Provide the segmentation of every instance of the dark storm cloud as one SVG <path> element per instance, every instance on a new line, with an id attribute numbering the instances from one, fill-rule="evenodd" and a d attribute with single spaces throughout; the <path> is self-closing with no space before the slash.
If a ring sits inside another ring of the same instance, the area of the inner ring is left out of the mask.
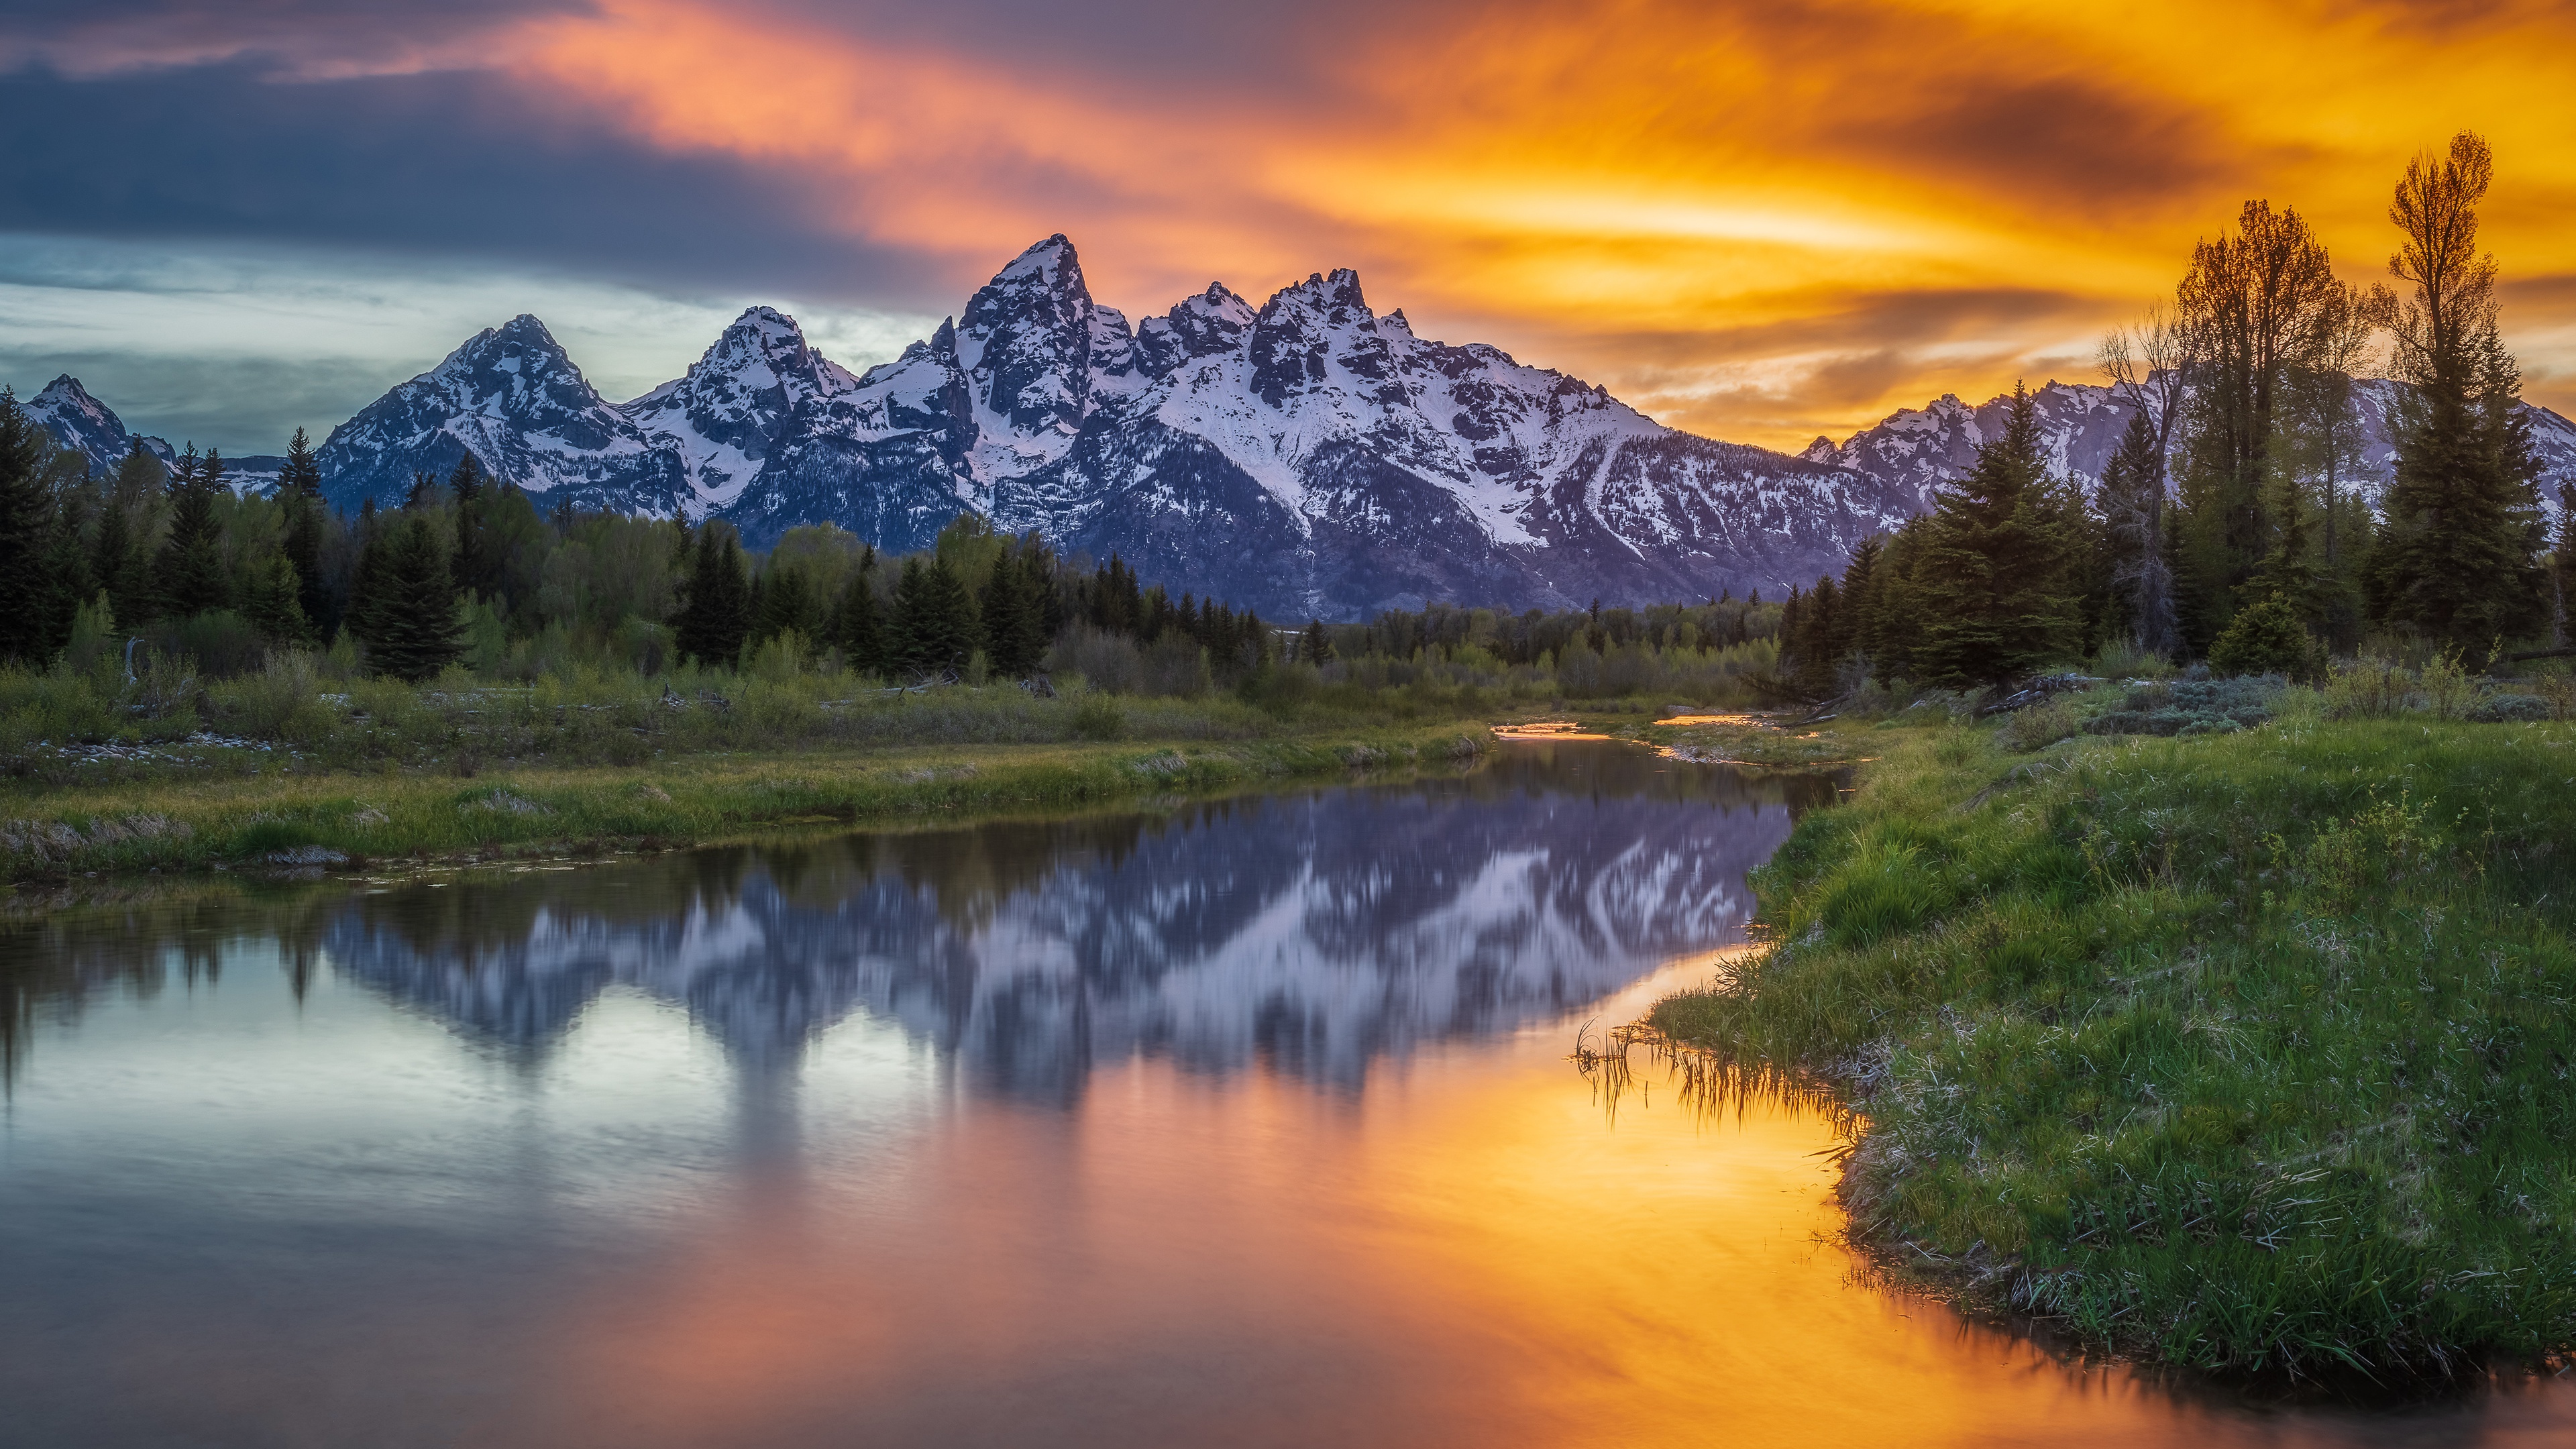
<path id="1" fill-rule="evenodd" d="M 667 155 L 564 111 L 493 76 L 452 71 L 285 84 L 266 80 L 248 60 L 79 81 L 48 71 L 22 72 L 1 85 L 0 230 L 99 236 L 250 239 L 492 258 L 698 292 L 768 287 L 811 297 L 953 305 L 949 285 L 912 255 L 860 242 L 816 219 L 796 178 L 720 157 Z"/>

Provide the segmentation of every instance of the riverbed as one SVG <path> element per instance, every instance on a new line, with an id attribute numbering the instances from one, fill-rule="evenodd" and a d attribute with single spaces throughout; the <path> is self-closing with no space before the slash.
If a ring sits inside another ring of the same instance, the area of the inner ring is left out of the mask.
<path id="1" fill-rule="evenodd" d="M 2530 1379 L 2396 1411 L 2279 1404 L 2068 1358 L 1876 1285 L 1836 1240 L 1831 1124 L 1780 1102 L 1687 1103 L 1649 1070 L 1613 1103 L 1566 1060 L 1580 1030 L 1627 1021 L 1744 942 L 1753 870 L 1835 783 L 1688 764 L 1621 743 L 1530 739 L 1457 774 L 1035 819 L 813 837 L 565 868 L 145 890 L 23 913 L 0 937 L 7 1026 L 0 1169 L 0 1444 L 154 1446 L 1447 1445 L 2546 1444 L 2576 1441 L 2576 1394 Z"/>

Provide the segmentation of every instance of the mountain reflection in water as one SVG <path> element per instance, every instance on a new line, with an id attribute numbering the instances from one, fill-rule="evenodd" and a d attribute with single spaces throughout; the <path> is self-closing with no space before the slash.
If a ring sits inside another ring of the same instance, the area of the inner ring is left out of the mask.
<path id="1" fill-rule="evenodd" d="M 1281 1073 L 1347 1087 L 1425 1041 L 1484 1035 L 1562 1016 L 1682 953 L 1740 941 L 1753 905 L 1744 879 L 1787 835 L 1794 809 L 1831 791 L 1820 779 L 1761 779 L 1667 762 L 1632 747 L 1529 743 L 1455 779 L 1178 805 L 1177 809 L 711 849 L 575 872 L 470 873 L 446 886 L 354 895 L 336 884 L 282 900 L 202 903 L 17 931 L 11 977 L 25 1006 L 73 1001 L 119 978 L 147 990 L 162 970 L 215 971 L 209 940 L 270 934 L 292 971 L 328 967 L 518 1058 L 541 1060 L 605 988 L 623 985 L 680 1006 L 751 1074 L 790 1070 L 818 1034 L 860 1011 L 899 1024 L 988 1090 L 1036 1100 L 1075 1100 L 1093 1063 L 1153 1053 L 1206 1073 L 1230 1073 L 1257 1059 Z"/>

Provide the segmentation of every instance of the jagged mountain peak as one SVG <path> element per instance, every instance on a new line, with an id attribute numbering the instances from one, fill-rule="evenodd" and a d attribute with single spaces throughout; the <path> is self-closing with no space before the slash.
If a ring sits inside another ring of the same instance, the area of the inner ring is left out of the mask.
<path id="1" fill-rule="evenodd" d="M 524 312 L 501 326 L 477 332 L 428 372 L 399 385 L 333 431 L 317 452 L 328 498 L 347 508 L 370 496 L 385 504 L 401 500 L 415 471 L 446 472 L 468 453 L 491 475 L 533 492 L 558 494 L 576 503 L 658 513 L 671 511 L 684 494 L 680 466 L 671 451 L 649 445 L 630 419 L 604 401 L 540 319 Z"/>
<path id="2" fill-rule="evenodd" d="M 620 411 L 633 422 L 649 445 L 676 453 L 692 496 L 690 512 L 702 514 L 723 507 L 741 495 L 768 458 L 813 426 L 817 415 L 838 399 L 861 388 L 861 380 L 812 349 L 798 322 L 771 306 L 752 306 L 737 317 L 684 376 L 624 405 Z"/>
<path id="3" fill-rule="evenodd" d="M 1063 278 L 1076 288 L 1082 285 L 1079 260 L 1075 247 L 1063 233 L 1056 233 L 1029 246 L 996 274 L 992 283 L 1033 282 L 1042 287 L 1054 288 Z"/>
<path id="4" fill-rule="evenodd" d="M 1136 328 L 1136 347 L 1146 371 L 1158 377 L 1166 376 L 1191 359 L 1225 354 L 1236 350 L 1244 333 L 1256 322 L 1256 309 L 1221 282 L 1211 281 L 1205 291 L 1180 301 L 1161 317 L 1148 318 Z"/>
<path id="5" fill-rule="evenodd" d="M 163 438 L 133 436 L 113 410 L 90 394 L 78 379 L 64 372 L 21 405 L 25 413 L 60 445 L 83 455 L 94 473 L 113 473 L 137 442 L 166 465 L 174 460 L 177 454 Z"/>

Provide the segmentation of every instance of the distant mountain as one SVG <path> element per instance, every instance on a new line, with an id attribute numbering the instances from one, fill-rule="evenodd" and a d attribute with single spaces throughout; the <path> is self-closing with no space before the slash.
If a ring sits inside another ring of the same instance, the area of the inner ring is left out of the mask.
<path id="1" fill-rule="evenodd" d="M 60 444 L 82 455 L 97 474 L 111 474 L 121 465 L 136 441 L 166 466 L 176 462 L 178 453 L 164 438 L 131 434 L 114 411 L 90 395 L 76 378 L 62 374 L 23 405 L 27 413 Z M 285 460 L 282 456 L 255 455 L 223 459 L 225 481 L 239 491 L 264 492 L 273 487 Z"/>
<path id="2" fill-rule="evenodd" d="M 1418 340 L 1401 312 L 1377 317 L 1350 271 L 1313 276 L 1255 308 L 1218 284 L 1138 327 L 1091 298 L 1073 245 L 1058 235 L 1018 256 L 931 337 L 858 377 L 815 353 L 792 319 L 766 307 L 746 311 L 686 375 L 618 408 L 603 403 L 534 317 L 482 334 L 334 431 L 321 453 L 326 491 L 341 506 L 398 499 L 416 469 L 444 472 L 468 449 L 496 476 L 586 505 L 727 517 L 757 546 L 800 524 L 834 522 L 887 549 L 918 548 L 961 508 L 979 509 L 1007 530 L 1037 529 L 1066 551 L 1117 552 L 1174 589 L 1220 595 L 1278 617 L 1346 617 L 1438 599 L 1522 607 L 1694 597 L 1808 578 L 1912 510 L 1912 502 L 1842 470 L 1672 431 L 1588 385 L 1484 347 Z"/>
<path id="3" fill-rule="evenodd" d="M 326 495 L 338 507 L 353 509 L 369 497 L 382 506 L 401 504 L 417 471 L 445 475 L 469 450 L 493 476 L 577 506 L 669 514 L 686 497 L 681 461 L 672 449 L 649 443 L 629 416 L 603 402 L 538 318 L 523 314 L 499 329 L 486 329 L 460 346 L 431 371 L 398 386 L 332 431 L 317 453 Z"/>
<path id="4" fill-rule="evenodd" d="M 1804 459 L 1848 470 L 1915 498 L 1918 510 L 1929 509 L 1933 488 L 1972 469 L 1980 445 L 2003 436 L 2011 399 L 2001 394 L 1973 408 L 1954 395 L 1946 395 L 1921 409 L 1904 409 L 1838 444 L 1822 436 L 1799 455 Z M 2108 386 L 2050 382 L 2031 394 L 2052 469 L 2091 490 L 2096 487 L 2135 409 Z M 2367 439 L 2355 485 L 2361 496 L 2374 500 L 2392 474 L 2395 452 L 2390 419 L 2408 385 L 2386 378 L 2358 378 L 2353 401 Z M 2542 466 L 2544 507 L 2556 511 L 2555 484 L 2576 479 L 2576 423 L 2549 409 L 2525 403 L 2523 410 Z"/>
<path id="5" fill-rule="evenodd" d="M 29 417 L 45 428 L 58 444 L 83 454 L 97 473 L 112 473 L 124 460 L 136 440 L 113 411 L 90 395 L 77 379 L 64 373 L 22 405 Z M 177 454 L 165 440 L 153 436 L 140 439 L 146 450 L 168 464 Z"/>
<path id="6" fill-rule="evenodd" d="M 470 451 L 493 476 L 575 506 L 729 519 L 758 547 L 799 525 L 833 522 L 888 550 L 920 548 L 960 509 L 978 509 L 1008 531 L 1038 530 L 1066 553 L 1123 554 L 1147 579 L 1252 606 L 1275 619 L 1345 618 L 1437 600 L 1525 609 L 1781 591 L 1840 567 L 1854 544 L 1921 512 L 2003 427 L 2004 397 L 1973 407 L 1951 395 L 1793 457 L 1671 430 L 1579 379 L 1522 364 L 1494 347 L 1419 339 L 1402 311 L 1374 313 L 1354 272 L 1317 273 L 1255 305 L 1218 283 L 1137 325 L 1091 298 L 1073 244 L 1058 235 L 1028 248 L 969 299 L 959 315 L 891 361 L 856 375 L 815 351 L 793 318 L 765 306 L 746 310 L 685 375 L 621 406 L 605 402 L 534 316 L 483 332 L 332 431 L 319 452 L 326 495 L 339 507 L 399 503 L 420 470 L 443 476 Z M 2052 382 L 2035 393 L 2047 449 L 2058 469 L 2094 487 L 2131 411 L 2109 388 Z M 55 437 L 109 468 L 129 444 L 116 416 L 64 376 L 27 404 Z M 2374 494 L 2389 472 L 2388 416 L 2404 385 L 2365 378 L 2357 397 L 2371 441 L 2359 486 Z M 2529 407 L 2551 507 L 2558 480 L 2576 480 L 2576 423 Z M 279 458 L 228 460 L 236 487 L 273 485 Z"/>

